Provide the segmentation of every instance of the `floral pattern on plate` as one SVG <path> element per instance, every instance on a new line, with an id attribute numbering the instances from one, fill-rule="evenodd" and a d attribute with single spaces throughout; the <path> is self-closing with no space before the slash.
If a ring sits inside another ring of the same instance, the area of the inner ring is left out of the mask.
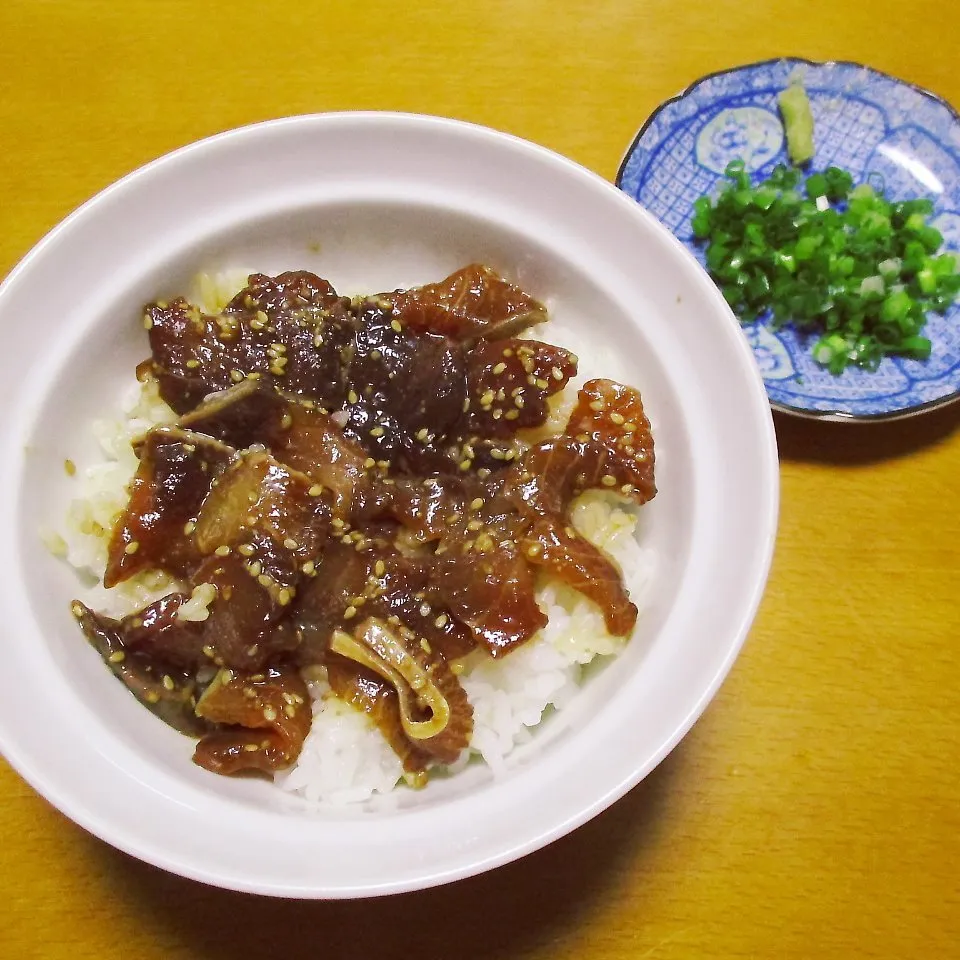
<path id="1" fill-rule="evenodd" d="M 881 178 L 888 197 L 897 201 L 926 195 L 935 203 L 931 223 L 944 234 L 946 249 L 960 251 L 960 116 L 944 101 L 922 89 L 854 63 L 818 63 L 786 58 L 737 68 L 700 79 L 679 96 L 663 104 L 640 130 L 621 164 L 616 184 L 660 219 L 704 264 L 704 248 L 693 240 L 691 225 L 694 201 L 703 194 L 716 192 L 728 161 L 742 158 L 756 182 L 765 179 L 777 163 L 787 163 L 785 142 L 776 97 L 793 79 L 802 79 L 811 104 L 815 128 L 813 170 L 833 165 L 849 170 L 856 182 Z M 957 302 L 943 318 L 932 314 L 923 332 L 934 344 L 929 362 L 887 357 L 874 374 L 853 367 L 836 377 L 817 365 L 810 355 L 811 338 L 788 329 L 772 332 L 760 323 L 743 327 L 758 362 L 773 406 L 792 413 L 830 419 L 885 419 L 911 415 L 960 397 L 960 306 Z"/>

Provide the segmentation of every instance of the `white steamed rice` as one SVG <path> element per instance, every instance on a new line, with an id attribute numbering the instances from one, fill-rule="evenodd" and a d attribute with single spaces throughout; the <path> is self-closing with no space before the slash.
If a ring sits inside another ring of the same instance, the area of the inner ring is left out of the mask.
<path id="1" fill-rule="evenodd" d="M 462 683 L 474 709 L 474 731 L 469 748 L 449 772 L 456 772 L 473 759 L 487 763 L 496 774 L 506 768 L 510 754 L 528 740 L 546 714 L 563 709 L 578 692 L 584 667 L 595 659 L 616 656 L 626 641 L 608 634 L 599 608 L 566 585 L 543 578 L 536 597 L 549 622 L 530 642 L 498 661 L 477 650 L 463 661 Z M 107 591 L 102 584 L 110 532 L 127 501 L 127 487 L 138 466 L 130 442 L 155 425 L 175 422 L 176 414 L 160 399 L 155 382 L 131 385 L 124 396 L 119 418 L 95 421 L 91 426 L 103 459 L 76 473 L 77 490 L 59 532 L 42 532 L 51 551 L 67 560 L 90 585 L 81 598 L 95 609 L 116 617 L 127 615 L 178 587 L 176 580 L 157 572 L 141 575 Z M 343 805 L 387 794 L 403 781 L 402 764 L 364 713 L 332 696 L 321 667 L 307 679 L 313 699 L 313 723 L 297 765 L 276 779 L 278 786 L 316 803 Z M 642 546 L 637 535 L 637 509 L 609 493 L 592 490 L 575 503 L 571 521 L 581 534 L 606 552 L 619 565 L 631 597 L 640 607 L 655 564 L 652 549 Z M 554 404 L 551 419 L 538 434 L 544 437 L 563 428 L 579 382 L 602 373 L 605 367 L 592 350 L 588 370 L 580 351 L 580 376 Z M 225 291 L 241 288 L 246 278 L 232 273 L 229 277 L 199 277 L 196 301 L 209 311 L 220 309 L 229 298 Z M 578 352 L 571 330 L 551 325 L 548 338 Z"/>

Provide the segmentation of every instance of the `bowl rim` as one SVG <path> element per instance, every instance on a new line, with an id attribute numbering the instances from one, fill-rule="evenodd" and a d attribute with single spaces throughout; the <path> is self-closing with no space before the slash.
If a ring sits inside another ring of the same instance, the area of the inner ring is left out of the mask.
<path id="1" fill-rule="evenodd" d="M 779 504 L 779 470 L 774 425 L 765 402 L 766 392 L 747 343 L 738 339 L 735 349 L 749 362 L 751 401 L 764 428 L 756 440 L 766 474 L 763 487 L 767 506 L 761 524 L 763 539 L 755 545 L 755 575 L 749 589 L 745 589 L 737 614 L 737 627 L 709 683 L 671 725 L 673 732 L 643 764 L 636 764 L 630 777 L 606 785 L 592 803 L 563 820 L 555 818 L 546 829 L 520 843 L 499 849 L 495 855 L 471 862 L 468 867 L 436 872 L 425 866 L 417 882 L 370 884 L 364 887 L 330 891 L 313 883 L 276 887 L 252 880 L 223 877 L 199 865 L 187 866 L 164 856 L 163 851 L 120 840 L 103 820 L 73 801 L 69 793 L 52 787 L 42 767 L 8 741 L 1 744 L 7 761 L 34 789 L 89 832 L 137 858 L 183 876 L 230 889 L 279 896 L 330 898 L 376 896 L 429 887 L 474 875 L 512 861 L 550 843 L 596 816 L 648 775 L 689 731 L 716 693 L 737 658 L 754 621 L 769 575 L 775 545 Z M 221 144 L 278 129 L 306 124 L 345 122 L 376 124 L 386 120 L 412 125 L 425 124 L 468 136 L 478 136 L 550 162 L 604 190 L 624 210 L 646 222 L 675 253 L 697 269 L 693 279 L 711 294 L 728 324 L 740 326 L 704 271 L 680 241 L 647 211 L 593 171 L 545 147 L 489 127 L 458 120 L 421 114 L 384 111 L 344 111 L 290 116 L 237 127 L 190 143 L 144 164 L 95 194 L 46 233 L 10 271 L 0 286 L 0 312 L 4 307 L 9 292 L 61 234 L 104 202 L 183 158 Z M 767 416 L 760 418 L 760 408 L 767 409 Z"/>
<path id="2" fill-rule="evenodd" d="M 789 63 L 817 67 L 850 67 L 866 71 L 874 76 L 909 88 L 946 109 L 960 129 L 960 112 L 944 97 L 922 86 L 858 61 L 842 59 L 817 60 L 799 56 L 784 55 L 740 64 L 708 72 L 687 84 L 680 92 L 665 99 L 651 112 L 632 139 L 621 157 L 614 180 L 615 185 L 620 189 L 627 166 L 643 136 L 660 114 L 672 105 L 684 99 L 704 83 L 720 77 L 760 67 Z M 960 385 L 953 392 L 938 398 L 887 412 L 867 414 L 854 414 L 847 411 L 834 409 L 814 409 L 786 403 L 768 398 L 771 408 L 778 412 L 804 419 L 849 424 L 885 423 L 915 417 L 960 401 Z"/>

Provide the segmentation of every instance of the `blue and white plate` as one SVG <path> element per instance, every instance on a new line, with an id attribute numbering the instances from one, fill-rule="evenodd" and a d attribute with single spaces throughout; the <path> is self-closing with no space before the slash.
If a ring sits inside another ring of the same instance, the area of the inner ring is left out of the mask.
<path id="1" fill-rule="evenodd" d="M 935 201 L 931 222 L 944 236 L 947 249 L 960 251 L 960 117 L 950 105 L 933 94 L 866 67 L 846 62 L 816 63 L 798 59 L 780 59 L 737 68 L 700 79 L 679 96 L 664 103 L 643 125 L 621 164 L 616 185 L 659 217 L 703 263 L 704 249 L 694 241 L 691 226 L 694 200 L 717 189 L 728 161 L 740 158 L 757 181 L 765 179 L 777 163 L 788 163 L 776 96 L 796 77 L 801 77 L 810 100 L 815 125 L 813 169 L 834 165 L 850 171 L 856 183 L 880 175 L 888 198 L 898 200 L 925 196 Z M 788 329 L 773 333 L 760 323 L 743 327 L 762 371 L 772 406 L 799 415 L 838 420 L 882 420 L 912 415 L 960 398 L 960 303 L 944 316 L 930 315 L 923 333 L 933 341 L 930 359 L 924 362 L 887 357 L 873 374 L 853 367 L 836 377 L 812 361 L 809 340 Z"/>

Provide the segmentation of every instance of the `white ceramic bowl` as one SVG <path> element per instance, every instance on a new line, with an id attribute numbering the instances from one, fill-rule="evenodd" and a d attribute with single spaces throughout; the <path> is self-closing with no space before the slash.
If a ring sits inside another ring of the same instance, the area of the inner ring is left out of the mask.
<path id="1" fill-rule="evenodd" d="M 745 638 L 764 586 L 775 536 L 778 484 L 775 442 L 766 393 L 740 328 L 700 266 L 655 219 L 598 176 L 544 149 L 490 130 L 441 119 L 392 114 L 335 114 L 294 118 L 240 129 L 187 147 L 135 172 L 78 209 L 31 252 L 0 287 L 0 321 L 6 333 L 0 368 L 1 529 L 8 572 L 0 587 L 0 658 L 7 678 L 0 704 L 0 749 L 37 790 L 79 824 L 116 846 L 165 869 L 223 887 L 294 897 L 355 897 L 420 888 L 468 876 L 530 853 L 595 816 L 644 777 L 684 735 L 716 691 Z M 157 721 L 107 672 L 68 614 L 77 581 L 40 543 L 37 528 L 64 508 L 70 493 L 63 457 L 84 458 L 88 423 L 116 405 L 118 385 L 146 351 L 139 315 L 143 302 L 182 291 L 199 268 L 314 269 L 346 291 L 388 288 L 435 279 L 475 259 L 489 262 L 547 301 L 557 319 L 581 324 L 599 344 L 615 345 L 626 374 L 641 390 L 656 434 L 658 497 L 645 508 L 645 541 L 659 552 L 656 580 L 632 641 L 615 665 L 593 677 L 559 723 L 547 723 L 523 762 L 496 779 L 480 767 L 405 796 L 394 811 L 316 812 L 262 781 L 217 778 L 189 762 L 193 743 Z"/>

